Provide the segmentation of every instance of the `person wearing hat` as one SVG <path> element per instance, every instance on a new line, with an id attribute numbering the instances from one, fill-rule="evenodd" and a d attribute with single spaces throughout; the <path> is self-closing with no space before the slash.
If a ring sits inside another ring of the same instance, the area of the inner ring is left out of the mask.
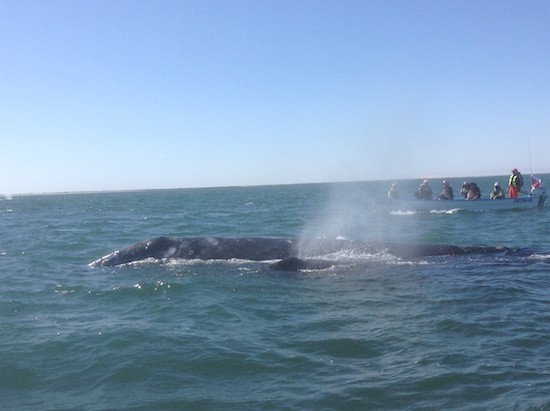
<path id="1" fill-rule="evenodd" d="M 445 179 L 443 182 L 443 187 L 441 192 L 437 198 L 439 200 L 452 200 L 454 199 L 454 195 L 452 187 L 449 184 Z"/>
<path id="2" fill-rule="evenodd" d="M 509 197 L 512 198 L 516 198 L 520 195 L 521 189 L 523 185 L 523 178 L 520 172 L 515 168 L 512 171 L 512 173 L 509 178 L 508 188 L 509 192 Z"/>
<path id="3" fill-rule="evenodd" d="M 461 187 L 460 194 L 462 196 L 466 199 L 469 191 L 470 184 L 468 181 L 464 181 L 464 182 Z"/>
<path id="4" fill-rule="evenodd" d="M 397 189 L 397 184 L 395 183 L 393 183 L 388 193 L 388 199 L 393 200 L 398 200 L 399 198 L 399 193 Z"/>
<path id="5" fill-rule="evenodd" d="M 415 193 L 415 197 L 418 199 L 423 200 L 432 200 L 433 193 L 431 188 L 429 186 L 429 182 L 428 180 L 424 180 L 419 187 Z"/>
<path id="6" fill-rule="evenodd" d="M 490 194 L 490 198 L 494 200 L 495 199 L 504 199 L 505 197 L 504 191 L 500 187 L 498 182 L 495 182 L 493 188 L 493 189 Z"/>

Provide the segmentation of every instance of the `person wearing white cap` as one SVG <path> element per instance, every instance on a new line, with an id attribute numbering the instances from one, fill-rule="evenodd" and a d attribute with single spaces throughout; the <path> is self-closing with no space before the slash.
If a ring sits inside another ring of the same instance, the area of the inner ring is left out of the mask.
<path id="1" fill-rule="evenodd" d="M 490 194 L 490 198 L 494 200 L 497 199 L 504 199 L 505 197 L 504 191 L 500 188 L 500 186 L 498 182 L 495 182 L 493 188 L 493 189 Z"/>
<path id="2" fill-rule="evenodd" d="M 452 187 L 449 184 L 446 180 L 443 180 L 443 187 L 441 192 L 437 198 L 439 200 L 452 200 L 454 199 L 454 195 Z"/>
<path id="3" fill-rule="evenodd" d="M 461 187 L 460 194 L 462 196 L 466 199 L 467 197 L 468 191 L 469 193 L 470 184 L 468 181 L 464 181 L 464 182 Z"/>
<path id="4" fill-rule="evenodd" d="M 431 187 L 430 189 L 428 180 L 424 180 L 415 193 L 415 197 L 418 199 L 423 200 L 432 200 L 433 193 Z"/>
<path id="5" fill-rule="evenodd" d="M 395 183 L 393 183 L 388 193 L 388 199 L 393 200 L 398 200 L 399 198 L 399 193 L 397 189 L 397 184 Z"/>

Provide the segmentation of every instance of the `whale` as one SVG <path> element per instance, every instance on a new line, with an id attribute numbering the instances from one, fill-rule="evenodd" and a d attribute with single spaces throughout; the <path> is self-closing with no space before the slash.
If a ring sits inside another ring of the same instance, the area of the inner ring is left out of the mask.
<path id="1" fill-rule="evenodd" d="M 164 259 L 211 260 L 219 259 L 223 260 L 234 259 L 257 261 L 263 261 L 287 258 L 298 254 L 297 243 L 294 239 L 258 237 L 190 237 L 177 239 L 168 237 L 159 237 L 139 242 L 106 255 L 90 263 L 89 266 L 116 266 L 148 259 L 160 260 Z"/>
<path id="2" fill-rule="evenodd" d="M 174 238 L 161 236 L 136 243 L 112 252 L 89 263 L 90 267 L 112 267 L 147 260 L 170 260 L 174 259 L 197 260 L 225 260 L 236 259 L 254 261 L 278 261 L 270 265 L 271 269 L 283 271 L 296 271 L 308 269 L 325 269 L 337 263 L 329 259 L 330 255 L 339 252 L 376 253 L 386 253 L 402 259 L 407 259 L 434 256 L 475 254 L 504 254 L 516 253 L 518 249 L 494 246 L 463 246 L 448 244 L 418 244 L 374 242 L 358 240 L 328 239 L 308 239 L 273 237 L 194 237 Z"/>

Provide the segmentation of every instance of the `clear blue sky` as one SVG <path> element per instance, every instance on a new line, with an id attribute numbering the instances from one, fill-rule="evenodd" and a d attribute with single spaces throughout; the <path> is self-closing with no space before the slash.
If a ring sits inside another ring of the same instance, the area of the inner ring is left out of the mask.
<path id="1" fill-rule="evenodd" d="M 550 172 L 550 1 L 379 1 L 266 0 L 236 1 L 179 0 L 175 1 L 50 1 L 0 0 L 0 194 L 43 192 L 194 187 L 508 174 L 513 166 L 528 174 L 531 160 L 534 172 Z"/>

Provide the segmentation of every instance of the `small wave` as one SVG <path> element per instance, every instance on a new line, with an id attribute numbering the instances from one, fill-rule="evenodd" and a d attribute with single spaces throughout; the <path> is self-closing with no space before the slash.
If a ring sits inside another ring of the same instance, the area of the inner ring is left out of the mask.
<path id="1" fill-rule="evenodd" d="M 547 263 L 550 263 L 550 253 L 546 254 L 541 254 L 535 253 L 528 256 L 527 257 L 528 260 L 532 260 L 539 261 Z"/>
<path id="2" fill-rule="evenodd" d="M 379 257 L 382 253 L 371 253 L 363 251 L 356 250 L 350 249 L 344 249 L 330 253 L 318 255 L 311 255 L 303 256 L 303 258 L 314 258 L 324 260 L 367 260 Z"/>
<path id="3" fill-rule="evenodd" d="M 183 287 L 179 284 L 173 284 L 166 281 L 161 280 L 153 282 L 138 282 L 131 285 L 118 286 L 114 286 L 109 290 L 100 292 L 97 294 L 112 296 L 133 296 L 137 293 L 140 295 L 152 295 L 160 293 L 165 294 L 176 291 L 177 293 L 177 289 Z"/>
<path id="4" fill-rule="evenodd" d="M 415 211 L 410 210 L 406 211 L 402 211 L 398 210 L 399 211 L 391 211 L 390 213 L 391 215 L 404 216 L 416 215 L 418 213 Z"/>
<path id="5" fill-rule="evenodd" d="M 232 265 L 239 266 L 244 264 L 265 263 L 270 263 L 275 262 L 280 260 L 275 260 L 257 261 L 242 259 L 233 258 L 231 259 L 210 259 L 206 260 L 200 259 L 167 259 L 161 260 L 161 264 L 171 267 L 191 266 L 200 265 Z M 158 265 L 158 259 L 157 262 Z"/>
<path id="6" fill-rule="evenodd" d="M 462 210 L 458 208 L 453 208 L 455 209 L 443 209 L 421 210 L 395 210 L 390 212 L 390 215 L 403 216 L 408 216 L 427 213 L 432 214 L 450 214 L 448 215 L 456 214 L 460 213 Z"/>
<path id="7" fill-rule="evenodd" d="M 456 209 L 442 210 L 431 210 L 430 213 L 433 214 L 456 214 L 460 212 L 461 210 L 458 208 L 454 208 Z"/>

